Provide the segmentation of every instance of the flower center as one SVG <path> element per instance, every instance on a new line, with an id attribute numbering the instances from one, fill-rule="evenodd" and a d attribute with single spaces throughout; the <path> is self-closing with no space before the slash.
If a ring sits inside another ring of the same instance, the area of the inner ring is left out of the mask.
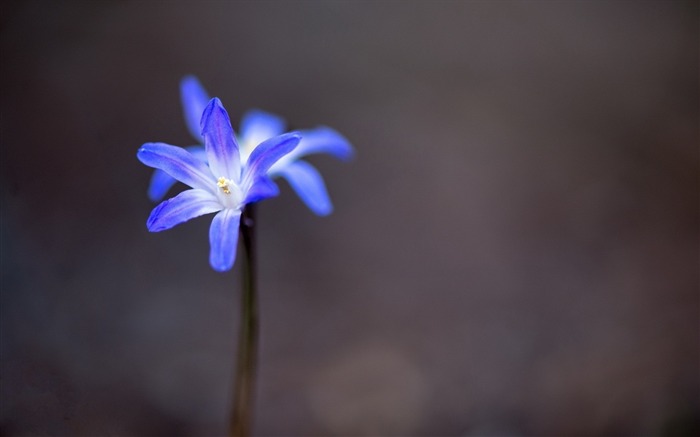
<path id="1" fill-rule="evenodd" d="M 231 193 L 230 186 L 230 184 L 233 184 L 233 181 L 229 180 L 222 176 L 218 178 L 217 182 L 217 186 L 222 189 L 223 193 L 227 194 L 227 195 Z"/>
<path id="2" fill-rule="evenodd" d="M 223 176 L 217 179 L 216 185 L 219 189 L 217 192 L 217 196 L 221 204 L 226 208 L 238 209 L 242 207 L 241 203 L 245 197 L 240 186 L 236 184 L 236 182 Z"/>

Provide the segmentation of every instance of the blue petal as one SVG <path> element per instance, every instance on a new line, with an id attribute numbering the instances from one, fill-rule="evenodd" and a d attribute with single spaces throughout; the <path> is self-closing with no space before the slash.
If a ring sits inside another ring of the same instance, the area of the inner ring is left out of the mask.
<path id="1" fill-rule="evenodd" d="M 167 200 L 158 205 L 151 213 L 147 221 L 147 227 L 150 232 L 158 232 L 169 229 L 179 224 L 199 216 L 221 210 L 222 206 L 215 195 L 207 191 L 199 189 L 190 189 L 179 194 L 175 197 Z"/>
<path id="2" fill-rule="evenodd" d="M 176 180 L 160 169 L 156 169 L 153 174 L 148 189 L 148 196 L 150 200 L 155 202 L 162 199 L 176 182 Z M 206 163 L 206 156 L 204 147 L 200 146 L 192 146 L 185 148 L 195 157 Z"/>
<path id="3" fill-rule="evenodd" d="M 280 171 L 280 175 L 284 177 L 306 205 L 316 214 L 322 216 L 332 213 L 333 207 L 323 180 L 320 174 L 313 166 L 306 162 L 302 161 L 296 161 L 287 165 Z"/>
<path id="4" fill-rule="evenodd" d="M 279 187 L 268 177 L 263 175 L 257 178 L 253 183 L 244 201 L 245 204 L 256 202 L 266 198 L 273 197 L 279 194 Z"/>
<path id="5" fill-rule="evenodd" d="M 212 172 L 216 178 L 223 176 L 236 182 L 240 182 L 240 164 L 239 149 L 229 117 L 221 102 L 218 98 L 213 98 L 206 107 L 202 116 L 201 122 L 202 134 L 204 139 L 208 161 Z"/>
<path id="6" fill-rule="evenodd" d="M 161 143 L 146 143 L 138 150 L 137 155 L 138 159 L 143 163 L 148 166 L 163 170 L 169 175 L 174 178 L 193 188 L 201 188 L 207 190 L 211 190 L 214 188 L 213 177 L 206 164 L 201 161 L 186 150 L 182 148 Z"/>
<path id="7" fill-rule="evenodd" d="M 204 147 L 200 145 L 193 145 L 195 146 L 191 146 L 185 147 L 185 149 L 198 159 L 208 165 L 206 152 Z"/>
<path id="8" fill-rule="evenodd" d="M 252 148 L 258 145 L 268 139 L 283 133 L 286 125 L 284 119 L 276 115 L 259 110 L 254 109 L 247 112 L 242 117 L 239 131 L 241 143 L 245 144 Z"/>
<path id="9" fill-rule="evenodd" d="M 177 181 L 162 170 L 157 169 L 153 172 L 148 189 L 148 196 L 151 201 L 155 202 L 161 200 L 167 193 L 170 189 Z"/>
<path id="10" fill-rule="evenodd" d="M 241 211 L 232 209 L 224 209 L 215 216 L 210 227 L 210 264 L 214 270 L 221 272 L 226 271 L 231 269 L 235 261 Z"/>
<path id="11" fill-rule="evenodd" d="M 326 153 L 343 160 L 348 160 L 353 156 L 354 151 L 348 140 L 336 131 L 327 127 L 320 127 L 312 130 L 301 131 L 302 140 L 294 151 L 290 154 L 289 158 L 295 159 L 308 154 L 317 153 Z"/>
<path id="12" fill-rule="evenodd" d="M 188 129 L 193 137 L 199 142 L 203 142 L 200 124 L 203 112 L 210 99 L 207 92 L 195 76 L 185 76 L 180 83 L 181 96 L 181 100 L 185 119 Z"/>
<path id="13" fill-rule="evenodd" d="M 276 162 L 295 148 L 301 139 L 301 137 L 298 132 L 293 132 L 274 137 L 267 140 L 262 143 L 255 148 L 248 159 L 246 168 L 247 172 L 246 177 L 251 181 L 257 180 L 259 176 L 265 175 L 270 167 Z"/>

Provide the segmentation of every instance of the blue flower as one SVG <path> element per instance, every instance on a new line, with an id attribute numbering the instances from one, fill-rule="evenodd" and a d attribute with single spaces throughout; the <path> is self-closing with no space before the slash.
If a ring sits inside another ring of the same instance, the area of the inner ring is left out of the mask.
<path id="1" fill-rule="evenodd" d="M 230 270 L 235 261 L 237 243 L 241 213 L 245 205 L 278 194 L 278 187 L 266 176 L 270 168 L 299 144 L 301 137 L 299 133 L 288 133 L 267 139 L 257 146 L 244 162 L 227 113 L 218 98 L 214 98 L 206 105 L 201 107 L 201 135 L 204 145 L 204 161 L 186 149 L 162 143 L 146 143 L 138 150 L 137 158 L 146 165 L 157 169 L 192 188 L 159 204 L 151 213 L 147 221 L 147 228 L 152 232 L 160 232 L 201 215 L 217 212 L 210 227 L 210 265 L 217 271 Z"/>
<path id="2" fill-rule="evenodd" d="M 284 178 L 313 212 L 321 216 L 330 214 L 333 208 L 322 177 L 313 166 L 299 158 L 312 153 L 327 153 L 344 160 L 349 159 L 353 154 L 353 150 L 347 139 L 332 129 L 325 126 L 314 129 L 301 131 L 302 139 L 298 146 L 291 152 L 283 157 L 268 170 L 268 175 L 272 178 L 280 176 Z M 247 162 L 254 149 L 265 140 L 283 133 L 286 127 L 284 121 L 281 117 L 259 110 L 252 110 L 243 115 L 238 142 L 240 146 L 240 158 L 243 165 Z M 199 131 L 199 124 L 202 113 L 209 99 L 207 92 L 194 76 L 186 76 L 181 83 L 181 98 L 186 124 L 192 136 L 201 144 L 203 139 Z M 162 171 L 156 170 L 152 177 L 148 193 L 150 199 L 156 201 L 161 200 L 176 181 Z M 202 146 L 196 145 L 187 148 L 193 155 L 206 162 L 206 155 Z"/>

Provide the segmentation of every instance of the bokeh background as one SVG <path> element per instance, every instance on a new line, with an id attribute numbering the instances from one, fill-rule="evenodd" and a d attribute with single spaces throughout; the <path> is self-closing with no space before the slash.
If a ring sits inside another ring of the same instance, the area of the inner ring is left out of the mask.
<path id="1" fill-rule="evenodd" d="M 323 155 L 309 158 L 324 175 L 336 209 L 328 218 L 315 217 L 282 181 L 280 197 L 259 204 L 259 248 L 262 337 L 255 434 L 273 436 L 356 435 L 694 435 L 700 409 L 698 69 L 699 2 L 456 2 L 427 1 L 339 2 L 147 1 L 2 2 L 0 38 L 2 249 L 0 427 L 3 435 L 223 435 L 226 429 L 239 317 L 240 269 L 220 275 L 208 267 L 208 218 L 199 218 L 161 234 L 148 234 L 144 223 L 153 205 L 145 197 L 151 171 L 135 160 L 136 149 L 147 140 L 191 145 L 181 114 L 177 84 L 185 74 L 194 74 L 226 105 L 235 126 L 246 109 L 259 108 L 283 115 L 294 129 L 328 124 L 343 133 L 356 146 L 356 160 L 346 164 Z"/>

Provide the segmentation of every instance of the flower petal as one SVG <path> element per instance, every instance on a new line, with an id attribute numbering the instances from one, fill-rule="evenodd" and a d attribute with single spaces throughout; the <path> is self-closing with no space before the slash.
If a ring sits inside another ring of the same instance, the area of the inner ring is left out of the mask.
<path id="1" fill-rule="evenodd" d="M 256 147 L 251 154 L 248 160 L 246 168 L 246 179 L 251 182 L 256 181 L 259 176 L 265 175 L 270 167 L 276 162 L 295 148 L 301 139 L 300 133 L 293 132 L 274 137 L 267 140 Z"/>
<path id="2" fill-rule="evenodd" d="M 206 152 L 204 147 L 200 145 L 192 145 L 194 146 L 189 146 L 185 148 L 188 152 L 189 152 L 195 157 L 204 163 L 208 165 Z"/>
<path id="3" fill-rule="evenodd" d="M 180 84 L 181 96 L 181 100 L 185 119 L 188 129 L 193 137 L 199 142 L 203 142 L 200 124 L 203 112 L 210 99 L 208 94 L 197 78 L 191 75 L 183 78 Z"/>
<path id="4" fill-rule="evenodd" d="M 216 196 L 207 191 L 199 189 L 191 189 L 183 192 L 172 198 L 165 201 L 158 205 L 151 213 L 147 221 L 147 227 L 150 232 L 158 232 L 169 229 L 179 224 L 199 216 L 209 213 L 219 211 L 223 208 Z"/>
<path id="5" fill-rule="evenodd" d="M 256 202 L 266 198 L 273 197 L 279 194 L 279 189 L 276 183 L 272 181 L 269 177 L 262 175 L 255 180 L 250 188 L 244 201 L 245 204 Z"/>
<path id="6" fill-rule="evenodd" d="M 151 201 L 160 201 L 167 193 L 176 182 L 174 178 L 170 176 L 162 170 L 156 169 L 152 175 L 148 190 L 148 196 Z M 203 146 L 191 146 L 186 148 L 192 155 L 206 163 L 206 155 Z"/>
<path id="7" fill-rule="evenodd" d="M 240 183 L 240 164 L 239 149 L 229 117 L 221 102 L 218 98 L 213 98 L 206 107 L 202 116 L 201 125 L 209 165 L 215 178 L 224 177 Z"/>
<path id="8" fill-rule="evenodd" d="M 206 164 L 194 156 L 186 150 L 182 148 L 162 143 L 146 143 L 138 150 L 137 155 L 138 159 L 143 163 L 148 166 L 163 170 L 172 177 L 180 181 L 193 188 L 199 188 L 211 191 L 215 186 L 213 183 L 213 177 Z"/>
<path id="9" fill-rule="evenodd" d="M 306 205 L 316 214 L 322 216 L 332 213 L 333 207 L 323 180 L 320 174 L 311 164 L 300 160 L 291 163 L 284 167 L 279 174 L 284 177 Z"/>
<path id="10" fill-rule="evenodd" d="M 310 130 L 301 131 L 302 140 L 294 151 L 289 154 L 287 159 L 296 159 L 302 156 L 314 153 L 326 153 L 343 160 L 348 160 L 354 155 L 354 151 L 348 140 L 336 131 L 328 127 L 320 127 Z"/>
<path id="11" fill-rule="evenodd" d="M 259 110 L 255 109 L 246 112 L 243 116 L 241 120 L 239 135 L 240 141 L 253 148 L 268 139 L 283 133 L 286 125 L 284 119 L 276 115 Z"/>
<path id="12" fill-rule="evenodd" d="M 210 227 L 210 264 L 214 270 L 221 272 L 226 271 L 231 269 L 235 262 L 241 211 L 233 209 L 224 209 L 215 216 Z"/>
<path id="13" fill-rule="evenodd" d="M 156 169 L 153 173 L 150 181 L 147 194 L 151 201 L 156 202 L 162 199 L 177 181 L 162 170 Z"/>

